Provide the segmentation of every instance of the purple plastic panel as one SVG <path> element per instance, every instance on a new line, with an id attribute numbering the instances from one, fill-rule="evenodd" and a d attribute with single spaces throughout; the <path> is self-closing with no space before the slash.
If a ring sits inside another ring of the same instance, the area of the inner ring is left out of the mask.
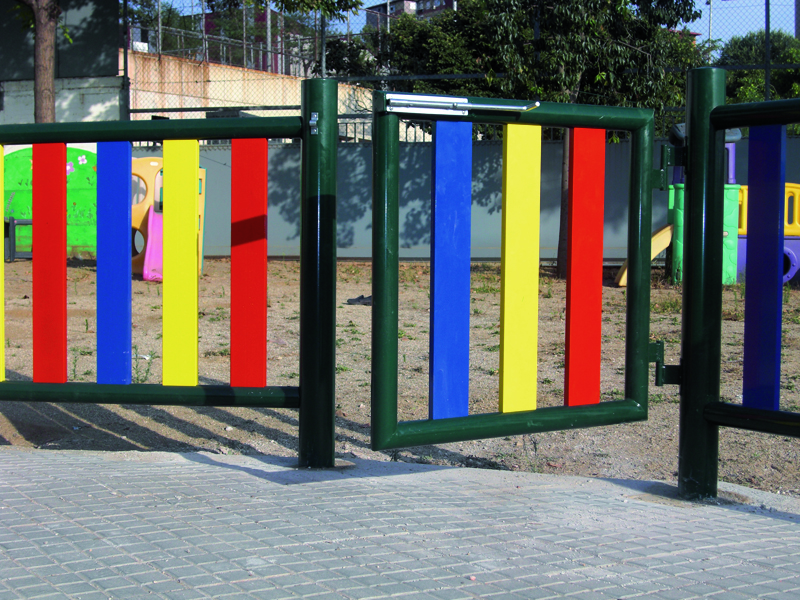
<path id="1" fill-rule="evenodd" d="M 737 270 L 737 282 L 741 283 L 744 282 L 746 274 L 746 260 L 747 240 L 747 236 L 740 235 L 738 238 Z"/>
<path id="2" fill-rule="evenodd" d="M 727 157 L 727 184 L 736 184 L 735 175 L 735 165 L 736 143 L 726 143 L 725 146 Z"/>
<path id="3" fill-rule="evenodd" d="M 783 283 L 785 284 L 791 281 L 800 279 L 798 272 L 800 272 L 800 238 L 796 237 L 786 237 L 784 240 L 784 270 Z"/>

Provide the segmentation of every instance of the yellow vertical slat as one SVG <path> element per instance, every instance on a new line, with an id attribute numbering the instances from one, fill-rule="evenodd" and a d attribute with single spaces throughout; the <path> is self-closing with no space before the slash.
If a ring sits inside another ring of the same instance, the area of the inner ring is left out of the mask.
<path id="1" fill-rule="evenodd" d="M 198 260 L 197 249 L 199 145 L 197 140 L 182 140 L 178 141 L 163 141 L 163 192 L 164 196 L 163 223 L 163 335 L 162 341 L 163 361 L 163 385 L 198 385 Z"/>
<path id="2" fill-rule="evenodd" d="M 5 333 L 4 292 L 4 261 L 5 257 L 4 248 L 4 244 L 0 250 L 0 381 L 5 381 Z M 4 176 L 4 147 L 0 144 L 0 223 L 4 222 L 4 209 L 5 199 Z"/>
<path id="3" fill-rule="evenodd" d="M 507 125 L 504 131 L 503 154 L 501 283 L 500 350 L 500 412 L 504 413 L 536 409 L 538 358 L 538 327 L 541 159 L 541 127 L 530 125 Z"/>

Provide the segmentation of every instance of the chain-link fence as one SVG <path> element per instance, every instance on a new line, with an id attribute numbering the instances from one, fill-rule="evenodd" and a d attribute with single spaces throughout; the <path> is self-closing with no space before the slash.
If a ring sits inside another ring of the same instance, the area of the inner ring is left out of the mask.
<path id="1" fill-rule="evenodd" d="M 206 113 L 222 117 L 232 107 L 256 115 L 299 115 L 301 77 L 348 75 L 341 84 L 341 139 L 359 141 L 371 139 L 371 122 L 364 116 L 370 109 L 369 88 L 404 89 L 410 77 L 393 74 L 389 42 L 393 24 L 402 12 L 413 12 L 412 2 L 396 0 L 325 22 L 317 14 L 301 15 L 280 13 L 271 2 L 257 10 L 252 3 L 226 2 L 222 0 L 130 0 L 128 15 L 128 70 L 132 118 L 150 118 L 156 114 L 171 118 L 199 117 Z M 728 96 L 735 101 L 752 101 L 800 96 L 800 41 L 794 37 L 799 31 L 800 0 L 771 0 L 767 3 L 750 0 L 698 0 L 701 19 L 687 25 L 699 44 L 713 43 L 712 62 L 729 70 Z M 658 136 L 665 136 L 674 121 L 682 120 L 682 108 L 665 111 L 658 119 Z M 430 136 L 419 127 L 409 126 L 403 136 L 409 141 L 428 141 Z M 424 75 L 416 78 L 482 78 L 481 73 L 461 75 Z"/>
<path id="2" fill-rule="evenodd" d="M 260 11 L 245 3 L 235 7 L 221 8 L 210 0 L 140 0 L 131 4 L 128 13 L 126 58 L 127 72 L 130 82 L 130 104 L 131 118 L 137 119 L 161 116 L 172 118 L 191 118 L 235 108 L 256 116 L 300 114 L 300 79 L 322 75 L 323 65 L 321 59 L 325 43 L 336 45 L 339 41 L 365 37 L 367 33 L 389 29 L 391 19 L 377 11 L 363 10 L 324 24 L 319 14 L 284 14 L 269 3 Z M 340 113 L 353 114 L 370 111 L 369 95 L 354 86 L 343 85 L 340 95 Z M 364 139 L 365 125 L 356 133 L 354 118 L 351 138 Z"/>
<path id="3" fill-rule="evenodd" d="M 702 17 L 689 26 L 697 34 L 698 43 L 710 43 L 716 46 L 712 54 L 715 65 L 728 69 L 727 96 L 735 102 L 751 102 L 800 96 L 800 0 L 706 0 L 696 6 L 702 11 Z"/>

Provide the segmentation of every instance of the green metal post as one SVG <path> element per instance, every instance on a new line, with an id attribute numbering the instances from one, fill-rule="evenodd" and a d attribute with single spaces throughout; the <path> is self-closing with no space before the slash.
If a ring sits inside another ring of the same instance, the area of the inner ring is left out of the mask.
<path id="1" fill-rule="evenodd" d="M 397 115 L 385 112 L 385 94 L 373 92 L 373 250 L 373 275 L 372 342 L 373 355 L 371 383 L 373 409 L 371 419 L 373 445 L 376 439 L 386 439 L 392 436 L 397 428 L 398 385 L 397 380 L 398 356 L 398 311 L 399 199 L 399 120 Z M 380 411 L 374 409 L 378 404 L 385 409 Z"/>
<path id="2" fill-rule="evenodd" d="M 628 234 L 629 262 L 628 273 L 629 289 L 627 301 L 626 336 L 626 361 L 625 398 L 637 401 L 644 409 L 644 419 L 647 415 L 649 366 L 650 284 L 651 270 L 650 266 L 652 217 L 652 185 L 651 181 L 653 157 L 654 121 L 652 113 L 643 125 L 632 132 L 631 172 L 630 189 L 631 201 L 629 215 Z"/>
<path id="3" fill-rule="evenodd" d="M 704 418 L 704 408 L 710 403 L 719 401 L 721 346 L 722 256 L 724 161 L 724 130 L 712 127 L 710 116 L 711 110 L 725 103 L 725 71 L 721 69 L 703 68 L 689 71 L 687 99 L 687 141 L 688 155 L 685 190 L 684 275 L 682 340 L 682 377 L 680 411 L 679 456 L 679 494 L 686 498 L 716 497 L 718 470 L 718 427 Z"/>
<path id="4" fill-rule="evenodd" d="M 336 80 L 315 79 L 302 81 L 303 149 L 302 154 L 300 314 L 300 363 L 299 466 L 323 468 L 335 466 L 335 404 L 336 246 L 336 190 L 338 126 L 338 92 Z"/>

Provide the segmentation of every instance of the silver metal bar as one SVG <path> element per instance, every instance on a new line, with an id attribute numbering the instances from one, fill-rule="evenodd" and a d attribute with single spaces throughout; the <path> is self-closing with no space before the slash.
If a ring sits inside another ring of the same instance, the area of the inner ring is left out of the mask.
<path id="1" fill-rule="evenodd" d="M 455 97 L 397 94 L 387 94 L 387 111 L 402 113 L 419 113 L 465 115 L 471 110 L 501 111 L 506 112 L 527 112 L 540 106 L 539 102 L 522 105 L 503 105 L 470 103 L 467 98 Z"/>

